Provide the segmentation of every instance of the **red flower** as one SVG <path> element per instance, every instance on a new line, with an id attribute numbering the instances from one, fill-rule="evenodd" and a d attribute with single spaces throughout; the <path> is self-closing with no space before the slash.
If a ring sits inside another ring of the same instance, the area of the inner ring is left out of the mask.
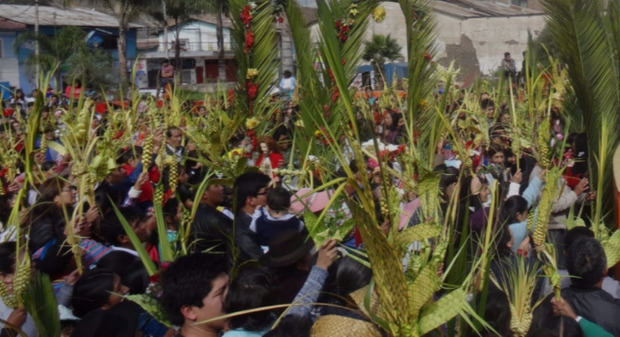
<path id="1" fill-rule="evenodd" d="M 328 75 L 330 79 L 330 80 L 334 81 L 334 75 L 332 70 L 330 69 L 326 70 L 328 71 Z"/>
<path id="2" fill-rule="evenodd" d="M 114 139 L 120 139 L 122 136 L 124 132 L 123 130 L 118 130 L 115 134 L 113 138 Z"/>
<path id="3" fill-rule="evenodd" d="M 256 98 L 258 89 L 257 85 L 252 82 L 248 82 L 247 85 L 247 89 L 248 97 L 252 100 L 254 100 Z"/>
<path id="4" fill-rule="evenodd" d="M 254 43 L 254 35 L 253 31 L 249 30 L 247 30 L 245 36 L 245 46 L 244 51 L 245 53 L 249 53 L 249 51 L 252 47 Z"/>
<path id="5" fill-rule="evenodd" d="M 247 26 L 250 24 L 252 17 L 250 10 L 251 10 L 249 5 L 245 5 L 240 15 L 241 18 L 243 23 Z"/>
<path id="6" fill-rule="evenodd" d="M 228 104 L 232 104 L 234 102 L 235 96 L 235 90 L 233 89 L 229 89 L 227 93 L 228 100 Z"/>
<path id="7" fill-rule="evenodd" d="M 283 17 L 278 17 L 277 20 L 278 23 L 283 23 L 284 20 Z"/>
<path id="8" fill-rule="evenodd" d="M 432 55 L 430 53 L 426 52 L 424 54 L 424 58 L 429 61 L 432 61 Z"/>
<path id="9" fill-rule="evenodd" d="M 158 108 L 159 108 L 163 107 L 164 103 L 163 100 L 158 100 L 156 104 Z"/>
<path id="10" fill-rule="evenodd" d="M 346 65 L 347 60 L 345 59 L 341 59 L 341 63 L 342 65 Z"/>
<path id="11" fill-rule="evenodd" d="M 332 93 L 332 98 L 331 96 L 332 102 L 336 102 L 338 100 L 339 96 L 339 92 L 338 88 L 335 87 Z"/>

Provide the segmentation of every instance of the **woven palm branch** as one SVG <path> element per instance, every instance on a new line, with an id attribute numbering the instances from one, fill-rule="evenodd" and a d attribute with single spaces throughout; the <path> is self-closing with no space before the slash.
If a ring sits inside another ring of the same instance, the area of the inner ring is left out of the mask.
<path id="1" fill-rule="evenodd" d="M 510 327 L 514 337 L 524 337 L 530 329 L 532 320 L 533 310 L 543 301 L 539 300 L 532 305 L 532 298 L 537 280 L 538 266 L 536 263 L 529 263 L 525 259 L 518 257 L 516 261 L 506 261 L 503 263 L 509 263 L 497 274 L 491 274 L 491 281 L 507 296 L 511 314 Z"/>

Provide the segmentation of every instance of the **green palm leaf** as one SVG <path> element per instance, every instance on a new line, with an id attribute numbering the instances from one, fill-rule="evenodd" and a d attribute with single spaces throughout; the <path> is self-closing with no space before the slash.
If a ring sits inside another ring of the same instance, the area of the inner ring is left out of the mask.
<path id="1" fill-rule="evenodd" d="M 602 197 L 610 192 L 611 154 L 619 139 L 618 133 L 613 130 L 619 123 L 620 86 L 619 65 L 617 53 L 618 47 L 618 6 L 614 1 L 610 2 L 608 15 L 603 14 L 606 8 L 601 0 L 586 1 L 582 0 L 545 0 L 543 4 L 548 15 L 548 26 L 562 60 L 568 65 L 571 83 L 574 89 L 580 111 L 588 137 L 588 143 L 591 167 L 596 167 L 596 184 L 598 193 L 595 205 L 593 224 L 595 232 L 602 221 L 605 199 L 608 203 L 610 199 Z"/>

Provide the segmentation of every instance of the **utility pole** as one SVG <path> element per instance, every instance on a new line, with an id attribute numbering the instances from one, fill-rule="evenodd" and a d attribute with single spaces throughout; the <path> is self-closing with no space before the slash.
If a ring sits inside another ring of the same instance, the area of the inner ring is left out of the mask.
<path id="1" fill-rule="evenodd" d="M 39 54 L 39 44 L 38 40 L 39 34 L 39 0 L 35 0 L 35 37 L 36 35 L 35 44 L 35 53 L 36 65 L 35 69 L 36 73 L 35 80 L 36 78 L 36 86 L 40 85 L 39 84 L 40 76 Z M 40 90 L 46 90 L 43 88 L 37 88 Z"/>
<path id="2" fill-rule="evenodd" d="M 169 43 L 168 38 L 168 26 L 167 19 L 166 4 L 165 0 L 162 0 L 162 4 L 164 23 L 164 38 L 165 52 L 166 54 L 165 58 L 168 59 L 168 52 L 169 48 L 168 43 Z"/>

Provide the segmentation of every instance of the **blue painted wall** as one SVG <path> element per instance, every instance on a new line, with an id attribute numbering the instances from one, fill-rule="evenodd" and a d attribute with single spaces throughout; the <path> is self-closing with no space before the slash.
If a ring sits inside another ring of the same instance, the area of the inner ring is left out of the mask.
<path id="1" fill-rule="evenodd" d="M 15 58 L 16 56 L 13 48 L 14 42 L 16 38 L 16 33 L 14 32 L 0 32 L 0 40 L 2 40 L 3 48 L 3 53 L 2 57 L 5 58 Z"/>

